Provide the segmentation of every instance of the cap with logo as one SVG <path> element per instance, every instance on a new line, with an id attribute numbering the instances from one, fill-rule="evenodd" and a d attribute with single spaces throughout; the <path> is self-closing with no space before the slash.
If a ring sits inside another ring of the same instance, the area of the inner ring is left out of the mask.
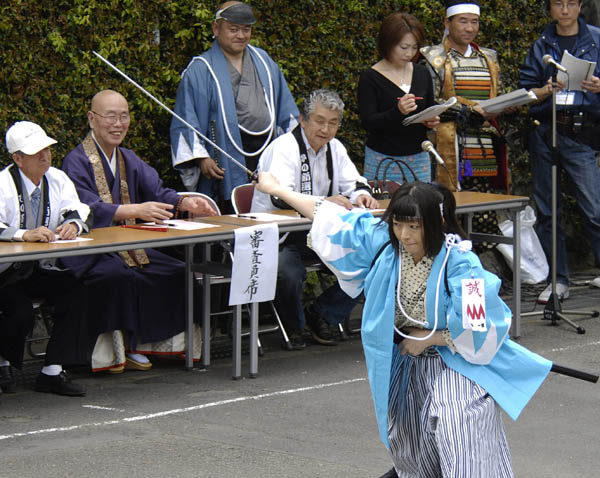
<path id="1" fill-rule="evenodd" d="M 19 151 L 27 155 L 33 155 L 46 148 L 51 145 L 56 144 L 56 140 L 48 136 L 40 126 L 32 122 L 26 121 L 21 121 L 12 125 L 6 133 L 6 147 L 11 154 Z"/>

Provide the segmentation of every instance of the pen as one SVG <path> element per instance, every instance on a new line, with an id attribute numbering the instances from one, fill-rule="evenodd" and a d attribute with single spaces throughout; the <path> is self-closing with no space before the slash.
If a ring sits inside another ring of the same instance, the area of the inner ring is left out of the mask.
<path id="1" fill-rule="evenodd" d="M 121 227 L 126 228 L 145 230 L 160 232 L 167 232 L 169 228 L 165 227 L 150 226 L 138 225 L 121 225 Z"/>
<path id="2" fill-rule="evenodd" d="M 239 214 L 236 216 L 241 218 L 248 219 L 255 219 L 253 220 L 259 219 L 255 216 L 244 214 Z"/>
<path id="3" fill-rule="evenodd" d="M 417 100 L 422 100 L 423 98 L 424 97 L 419 97 L 415 96 L 413 99 L 416 101 Z M 397 97 L 397 100 L 399 100 L 403 97 Z"/>

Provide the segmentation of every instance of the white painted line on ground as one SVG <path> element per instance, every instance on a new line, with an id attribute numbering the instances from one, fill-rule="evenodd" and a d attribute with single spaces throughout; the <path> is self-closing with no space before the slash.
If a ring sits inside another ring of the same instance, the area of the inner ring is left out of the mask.
<path id="1" fill-rule="evenodd" d="M 545 351 L 539 352 L 540 355 L 544 355 L 546 353 L 551 353 L 567 351 L 586 347 L 591 346 L 595 346 L 600 345 L 600 341 L 596 341 L 596 342 L 587 343 L 583 344 L 578 344 L 564 347 L 556 348 Z"/>
<path id="2" fill-rule="evenodd" d="M 321 389 L 358 382 L 365 381 L 367 378 L 356 378 L 335 382 L 274 392 L 261 394 L 253 396 L 246 396 L 178 409 L 167 410 L 150 414 L 130 417 L 114 420 L 92 423 L 88 423 L 63 427 L 51 428 L 11 434 L 9 435 L 0 435 L 0 440 L 4 440 L 37 435 L 78 430 L 84 428 L 106 426 L 153 419 L 176 414 L 188 413 L 193 411 L 225 405 L 253 400 L 260 400 L 268 398 Z"/>
<path id="3" fill-rule="evenodd" d="M 108 407 L 99 406 L 93 405 L 82 405 L 83 408 L 95 409 L 99 410 L 114 411 L 121 412 L 125 412 L 125 410 Z"/>

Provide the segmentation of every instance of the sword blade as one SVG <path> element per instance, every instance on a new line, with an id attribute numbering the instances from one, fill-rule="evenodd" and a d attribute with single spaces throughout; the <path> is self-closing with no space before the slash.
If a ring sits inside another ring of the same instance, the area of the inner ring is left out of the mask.
<path id="1" fill-rule="evenodd" d="M 255 174 L 247 168 L 225 151 L 199 131 L 193 126 L 158 99 L 126 74 L 97 52 L 92 50 L 93 54 L 142 92 L 150 98 L 161 107 L 182 123 L 189 128 L 201 138 L 232 161 L 232 162 L 252 176 Z"/>

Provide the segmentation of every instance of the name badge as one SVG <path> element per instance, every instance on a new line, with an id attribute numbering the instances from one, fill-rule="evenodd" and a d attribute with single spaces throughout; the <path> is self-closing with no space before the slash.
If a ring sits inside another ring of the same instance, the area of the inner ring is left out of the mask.
<path id="1" fill-rule="evenodd" d="M 558 105 L 573 105 L 575 100 L 575 92 L 571 91 L 563 90 L 559 92 L 558 92 L 556 96 L 556 100 Z"/>
<path id="2" fill-rule="evenodd" d="M 487 331 L 486 322 L 485 285 L 483 278 L 477 279 L 462 279 L 462 308 L 463 328 L 481 332 Z"/>

